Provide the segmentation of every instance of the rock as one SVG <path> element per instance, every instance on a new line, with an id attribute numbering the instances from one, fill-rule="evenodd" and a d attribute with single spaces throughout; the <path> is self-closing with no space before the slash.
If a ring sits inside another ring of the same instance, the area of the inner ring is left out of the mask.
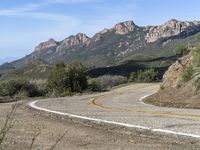
<path id="1" fill-rule="evenodd" d="M 68 37 L 69 38 L 64 39 L 62 43 L 61 44 L 61 45 L 70 46 L 80 45 L 86 43 L 89 39 L 86 35 L 82 33 L 78 33 L 77 35 Z"/>
<path id="2" fill-rule="evenodd" d="M 191 51 L 188 55 L 184 56 L 178 60 L 173 64 L 172 64 L 166 72 L 163 77 L 163 86 L 166 88 L 177 87 L 179 82 L 181 79 L 182 75 L 184 71 L 187 67 L 190 63 L 191 65 L 192 59 L 192 53 Z"/>
<path id="3" fill-rule="evenodd" d="M 86 36 L 86 35 L 82 33 L 78 33 L 77 35 L 73 36 L 73 35 L 63 40 L 59 46 L 57 48 L 56 52 L 58 52 L 64 49 L 64 48 L 68 48 L 73 46 L 77 46 L 87 44 L 88 41 L 89 43 L 90 39 L 90 38 Z"/>
<path id="4" fill-rule="evenodd" d="M 35 51 L 39 51 L 53 47 L 59 46 L 58 45 L 58 41 L 57 43 L 54 39 L 50 39 L 46 42 L 43 42 L 38 45 L 35 49 Z"/>
<path id="5" fill-rule="evenodd" d="M 126 34 L 131 32 L 134 31 L 135 27 L 136 29 L 136 25 L 132 22 L 134 21 L 125 21 L 127 22 L 122 22 L 118 24 L 115 25 L 114 29 L 116 34 Z"/>
<path id="6" fill-rule="evenodd" d="M 187 22 L 189 21 L 184 22 L 178 21 L 174 19 L 172 19 L 170 20 L 164 24 L 159 26 L 155 26 L 149 27 L 149 29 L 148 33 L 147 33 L 145 38 L 148 43 L 151 43 L 156 41 L 161 38 L 166 38 L 174 36 L 179 36 L 181 33 L 186 32 L 189 34 L 195 32 L 199 32 L 200 30 L 200 22 L 196 21 L 192 22 Z"/>
<path id="7" fill-rule="evenodd" d="M 103 30 L 95 34 L 93 38 L 91 39 L 95 42 L 96 42 L 102 39 L 103 34 L 107 34 L 105 33 L 109 32 L 113 30 L 105 28 Z"/>

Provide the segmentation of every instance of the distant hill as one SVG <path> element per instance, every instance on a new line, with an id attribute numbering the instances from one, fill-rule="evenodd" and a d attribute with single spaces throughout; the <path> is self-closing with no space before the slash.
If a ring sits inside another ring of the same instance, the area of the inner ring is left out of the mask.
<path id="1" fill-rule="evenodd" d="M 4 73 L 8 72 L 12 70 L 16 70 L 24 68 L 30 62 L 34 60 L 43 60 L 49 64 L 53 64 L 57 62 L 63 61 L 66 63 L 76 60 L 82 61 L 87 67 L 99 68 L 100 67 L 108 67 L 121 65 L 127 62 L 134 61 L 146 61 L 158 58 L 170 58 L 170 56 L 174 56 L 174 52 L 172 51 L 177 45 L 182 44 L 187 44 L 187 40 L 189 40 L 191 44 L 195 45 L 199 44 L 195 37 L 200 31 L 200 21 L 186 21 L 184 22 L 173 19 L 168 21 L 162 25 L 156 26 L 151 26 L 141 27 L 136 25 L 133 21 L 129 21 L 123 22 L 116 24 L 113 28 L 109 29 L 104 29 L 96 34 L 91 38 L 86 35 L 82 33 L 75 35 L 70 36 L 61 41 L 56 41 L 53 39 L 40 43 L 30 55 L 28 55 L 21 59 L 0 66 L 0 73 Z"/>
<path id="2" fill-rule="evenodd" d="M 4 58 L 0 58 L 0 65 L 6 63 L 16 60 L 18 58 L 12 57 L 6 57 Z"/>
<path id="3" fill-rule="evenodd" d="M 52 67 L 52 65 L 51 65 L 46 62 L 42 60 L 32 60 L 30 61 L 22 67 L 15 69 L 17 68 L 12 68 L 12 70 L 8 71 L 10 72 L 4 74 L 0 79 L 7 79 L 20 78 L 18 77 L 22 78 L 37 79 L 43 79 L 47 78 L 48 75 Z M 7 65 L 9 65 L 8 63 Z"/>

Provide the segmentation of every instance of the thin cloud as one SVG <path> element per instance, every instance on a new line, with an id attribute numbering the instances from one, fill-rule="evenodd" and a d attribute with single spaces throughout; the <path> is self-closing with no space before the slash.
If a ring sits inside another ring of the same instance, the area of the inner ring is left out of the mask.
<path id="1" fill-rule="evenodd" d="M 53 21 L 58 20 L 64 20 L 68 18 L 72 18 L 75 19 L 72 17 L 58 14 L 46 13 L 39 12 L 40 8 L 50 5 L 57 4 L 80 4 L 86 2 L 90 2 L 92 1 L 90 0 L 45 0 L 39 3 L 29 3 L 25 5 L 12 8 L 0 9 L 0 16 L 17 17 L 32 17 L 36 19 L 38 18 L 38 19 L 53 20 Z M 94 0 L 92 2 L 98 1 L 100 0 Z M 48 17 L 50 18 L 47 18 Z"/>
<path id="2" fill-rule="evenodd" d="M 55 3 L 65 3 L 69 4 L 69 3 L 73 4 L 77 4 L 90 1 L 91 0 L 51 0 L 48 2 Z"/>
<path id="3" fill-rule="evenodd" d="M 17 7 L 6 9 L 0 9 L 0 16 L 13 17 L 17 17 L 21 18 L 22 17 L 26 18 L 39 19 L 53 21 L 60 21 L 64 22 L 69 21 L 76 21 L 78 20 L 74 17 L 60 14 L 44 12 L 39 12 L 40 8 L 44 7 L 49 4 L 46 2 L 44 3 L 31 3 L 23 6 Z"/>

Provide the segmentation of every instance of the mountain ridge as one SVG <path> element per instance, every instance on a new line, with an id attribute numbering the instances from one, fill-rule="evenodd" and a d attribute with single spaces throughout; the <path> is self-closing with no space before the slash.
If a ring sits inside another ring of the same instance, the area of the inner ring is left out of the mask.
<path id="1" fill-rule="evenodd" d="M 53 39 L 49 39 L 48 41 L 40 43 L 31 54 L 28 55 L 21 59 L 12 62 L 6 65 L 12 68 L 19 68 L 28 62 L 35 59 L 41 59 L 51 64 L 61 61 L 68 63 L 75 60 L 79 60 L 83 62 L 86 66 L 102 67 L 115 65 L 128 59 L 132 59 L 137 58 L 136 55 L 143 54 L 147 52 L 152 54 L 158 52 L 169 53 L 170 47 L 173 43 L 173 40 L 182 39 L 194 35 L 200 31 L 200 21 L 179 21 L 175 19 L 171 19 L 163 24 L 156 26 L 145 26 L 141 27 L 137 25 L 132 21 L 128 21 L 117 23 L 113 28 L 109 29 L 104 29 L 96 33 L 94 36 L 90 37 L 83 33 L 79 33 L 75 35 L 70 36 L 61 41 L 57 41 Z M 0 73 L 2 69 L 0 65 Z"/>
<path id="2" fill-rule="evenodd" d="M 191 28 L 193 25 L 194 27 L 193 31 L 199 31 L 200 25 L 200 21 L 195 21 L 197 20 L 191 21 L 179 21 L 175 19 L 170 19 L 170 20 L 161 25 L 157 25 L 139 26 L 137 25 L 131 20 L 123 22 L 117 23 L 113 28 L 109 29 L 105 28 L 102 30 L 96 33 L 94 36 L 90 37 L 88 36 L 84 33 L 79 33 L 75 35 L 71 35 L 63 40 L 61 41 L 56 41 L 53 39 L 49 39 L 48 41 L 40 43 L 35 49 L 37 52 L 37 48 L 42 44 L 47 43 L 52 44 L 53 41 L 53 43 L 52 47 L 59 43 L 61 43 L 69 40 L 70 39 L 74 40 L 73 39 L 73 38 L 79 40 L 79 42 L 76 41 L 74 44 L 70 43 L 70 46 L 82 44 L 94 38 L 99 34 L 104 34 L 107 32 L 111 31 L 115 31 L 116 34 L 127 34 L 135 29 L 140 28 L 144 28 L 144 30 L 148 30 L 152 33 L 151 34 L 157 34 L 158 37 L 156 39 L 148 39 L 154 35 L 151 35 L 148 33 L 145 38 L 146 38 L 147 42 L 154 42 L 160 38 L 162 37 L 166 38 L 165 37 L 175 36 L 181 33 L 178 32 L 182 32 L 186 31 L 187 28 Z M 168 27 L 176 30 L 170 30 L 168 29 L 170 32 L 166 34 L 163 33 L 159 33 L 159 31 L 157 30 L 166 31 Z M 174 31 L 178 30 L 177 31 L 177 32 Z"/>

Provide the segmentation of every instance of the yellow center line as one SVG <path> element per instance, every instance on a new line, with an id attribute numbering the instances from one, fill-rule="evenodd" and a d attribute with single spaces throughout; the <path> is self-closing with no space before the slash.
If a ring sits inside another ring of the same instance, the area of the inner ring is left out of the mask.
<path id="1" fill-rule="evenodd" d="M 97 100 L 99 100 L 103 98 L 109 98 L 123 94 L 125 92 L 119 92 L 121 93 L 116 93 L 112 94 L 99 96 L 94 98 L 90 99 L 89 103 L 99 108 L 107 109 L 118 110 L 128 112 L 141 113 L 151 115 L 155 115 L 170 116 L 185 117 L 197 118 L 200 119 L 200 115 L 192 114 L 184 114 L 180 113 L 168 112 L 150 111 L 143 110 L 137 109 L 128 109 L 113 107 L 105 105 L 98 103 L 97 104 Z"/>

